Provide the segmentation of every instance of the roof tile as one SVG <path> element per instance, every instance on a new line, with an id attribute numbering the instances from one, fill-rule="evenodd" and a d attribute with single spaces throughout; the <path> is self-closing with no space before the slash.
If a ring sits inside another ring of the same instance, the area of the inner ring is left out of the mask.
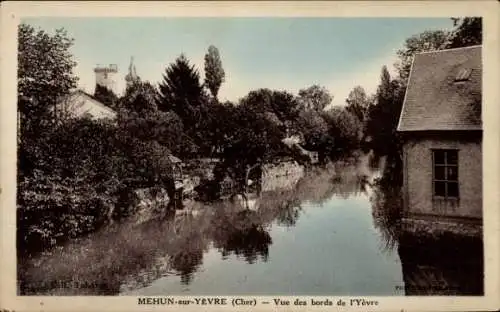
<path id="1" fill-rule="evenodd" d="M 397 131 L 451 130 L 482 130 L 481 114 L 482 76 L 481 46 L 470 47 L 437 51 L 422 53 L 415 55 Z M 471 70 L 470 75 L 466 81 L 455 81 L 463 69 Z"/>

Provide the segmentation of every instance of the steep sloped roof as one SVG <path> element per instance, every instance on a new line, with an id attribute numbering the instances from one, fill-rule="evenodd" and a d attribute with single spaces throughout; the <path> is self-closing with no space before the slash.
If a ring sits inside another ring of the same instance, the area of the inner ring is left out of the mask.
<path id="1" fill-rule="evenodd" d="M 481 46 L 470 47 L 428 52 L 415 55 L 410 75 L 405 98 L 397 130 L 402 131 L 450 130 L 482 130 L 481 112 L 482 74 Z"/>
<path id="2" fill-rule="evenodd" d="M 116 118 L 117 112 L 101 102 L 91 95 L 82 90 L 76 90 L 63 97 L 59 101 L 58 106 L 69 113 L 75 117 L 82 116 L 86 114 L 89 114 L 95 118 L 100 118 L 105 117 Z"/>

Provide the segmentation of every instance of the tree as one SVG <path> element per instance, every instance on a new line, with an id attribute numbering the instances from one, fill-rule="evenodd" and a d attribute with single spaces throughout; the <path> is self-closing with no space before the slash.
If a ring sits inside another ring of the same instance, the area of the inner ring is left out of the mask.
<path id="1" fill-rule="evenodd" d="M 225 74 L 220 57 L 218 49 L 214 46 L 210 45 L 207 53 L 205 56 L 205 83 L 212 95 L 217 102 L 217 96 L 221 85 L 225 79 Z"/>
<path id="2" fill-rule="evenodd" d="M 406 40 L 403 48 L 397 51 L 397 53 L 399 60 L 396 66 L 399 73 L 399 78 L 406 83 L 409 75 L 413 58 L 416 53 L 438 50 L 443 49 L 445 43 L 448 37 L 448 33 L 446 31 L 438 30 L 436 31 L 425 31 L 419 34 L 413 36 L 407 39 Z"/>
<path id="3" fill-rule="evenodd" d="M 291 94 L 285 91 L 279 91 L 267 89 L 257 89 L 259 90 L 250 91 L 249 94 L 240 101 L 240 105 L 244 106 L 257 113 L 265 115 L 272 121 L 276 115 L 279 122 L 279 124 L 285 124 L 289 121 L 293 121 L 298 116 L 299 110 L 299 106 L 295 97 Z M 271 113 L 275 115 L 271 118 L 271 115 L 266 113 Z"/>
<path id="4" fill-rule="evenodd" d="M 445 48 L 453 48 L 464 47 L 482 44 L 482 17 L 467 17 L 465 18 L 453 18 L 454 28 L 449 35 L 445 44 Z"/>
<path id="5" fill-rule="evenodd" d="M 35 133 L 42 130 L 37 128 L 42 126 L 52 119 L 50 112 L 55 113 L 55 105 L 60 98 L 69 93 L 71 89 L 75 88 L 78 79 L 73 73 L 73 69 L 76 65 L 69 50 L 73 43 L 73 39 L 69 37 L 64 29 L 59 29 L 52 35 L 42 30 L 35 30 L 32 26 L 25 24 L 20 24 L 18 29 L 18 109 L 21 115 L 21 130 L 24 136 L 28 131 Z"/>
<path id="6" fill-rule="evenodd" d="M 379 155 L 386 155 L 395 152 L 399 150 L 399 141 L 396 129 L 403 102 L 406 85 L 399 79 L 392 80 L 386 66 L 383 66 L 381 74 L 381 80 L 376 93 L 375 102 L 369 109 L 369 115 L 367 123 L 367 135 L 372 137 L 373 149 Z"/>
<path id="7" fill-rule="evenodd" d="M 173 111 L 180 117 L 184 125 L 185 134 L 196 144 L 202 148 L 200 152 L 208 152 L 209 148 L 209 143 L 206 139 L 206 124 L 208 121 L 207 117 L 210 109 L 208 98 L 201 85 L 198 71 L 191 65 L 183 54 L 177 60 L 167 68 L 166 72 L 163 76 L 163 82 L 159 85 L 158 108 L 163 111 Z"/>
<path id="8" fill-rule="evenodd" d="M 328 125 L 319 113 L 314 110 L 305 110 L 300 112 L 297 122 L 298 128 L 304 139 L 304 147 L 309 150 L 315 151 L 319 151 L 324 149 L 326 143 L 331 141 L 328 131 Z"/>
<path id="9" fill-rule="evenodd" d="M 106 87 L 98 84 L 97 83 L 95 89 L 94 93 L 94 97 L 101 102 L 111 108 L 116 108 L 118 100 L 118 98 L 114 92 Z"/>
<path id="10" fill-rule="evenodd" d="M 120 107 L 143 115 L 149 113 L 157 111 L 157 102 L 159 94 L 157 90 L 151 83 L 147 82 L 142 82 L 138 80 L 131 84 L 127 87 L 124 95 L 120 100 Z"/>
<path id="11" fill-rule="evenodd" d="M 178 114 L 181 119 L 188 124 L 195 121 L 197 118 L 198 109 L 202 104 L 203 90 L 200 81 L 199 73 L 189 62 L 182 53 L 173 64 L 166 68 L 163 78 L 163 82 L 159 84 L 159 95 L 158 108 L 163 111 L 167 111 L 172 110 Z"/>
<path id="12" fill-rule="evenodd" d="M 35 30 L 32 26 L 25 24 L 19 24 L 18 31 L 18 109 L 20 116 L 19 136 L 20 140 L 18 154 L 19 160 L 19 168 L 18 173 L 22 176 L 31 172 L 44 161 L 42 141 L 45 133 L 49 132 L 55 118 L 57 101 L 68 94 L 76 85 L 78 79 L 73 73 L 73 69 L 76 65 L 69 50 L 73 43 L 73 39 L 68 37 L 65 29 L 59 29 L 52 35 L 42 30 Z"/>
<path id="13" fill-rule="evenodd" d="M 370 104 L 369 100 L 365 91 L 361 86 L 356 86 L 349 94 L 346 100 L 347 105 L 346 109 L 353 114 L 362 122 L 364 121 L 367 113 L 368 108 Z"/>
<path id="14" fill-rule="evenodd" d="M 268 120 L 261 114 L 256 112 L 249 107 L 244 105 L 237 105 L 239 106 L 227 107 L 227 118 L 229 119 L 224 121 L 224 141 L 222 151 L 222 167 L 221 172 L 230 172 L 234 180 L 242 187 L 246 186 L 245 177 L 249 169 L 263 164 L 273 158 L 281 152 L 283 148 L 282 139 L 282 134 L 276 125 Z"/>
<path id="15" fill-rule="evenodd" d="M 302 109 L 307 109 L 314 110 L 319 112 L 323 110 L 332 102 L 333 98 L 327 89 L 318 85 L 314 85 L 305 89 L 301 89 L 299 92 L 298 100 Z"/>
<path id="16" fill-rule="evenodd" d="M 359 141 L 359 135 L 362 125 L 359 119 L 345 108 L 341 107 L 335 107 L 323 113 L 323 117 L 328 124 L 329 132 L 334 141 L 334 147 L 337 152 L 341 150 L 344 151 L 358 147 Z"/>

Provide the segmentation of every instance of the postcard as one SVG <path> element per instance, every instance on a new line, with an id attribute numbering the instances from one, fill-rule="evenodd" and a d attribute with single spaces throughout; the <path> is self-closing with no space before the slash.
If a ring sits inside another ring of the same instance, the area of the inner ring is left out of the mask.
<path id="1" fill-rule="evenodd" d="M 492 2 L 307 2 L 103 2 L 2 2 L 1 167 L 2 244 L 0 309 L 4 311 L 139 311 L 146 310 L 323 311 L 454 311 L 495 310 L 499 308 L 499 184 L 498 28 L 498 3 Z"/>

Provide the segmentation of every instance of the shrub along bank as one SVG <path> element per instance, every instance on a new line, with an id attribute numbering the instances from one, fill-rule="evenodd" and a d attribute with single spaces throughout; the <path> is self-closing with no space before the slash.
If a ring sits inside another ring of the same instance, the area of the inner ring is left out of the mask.
<path id="1" fill-rule="evenodd" d="M 26 137 L 20 143 L 20 151 L 18 185 L 18 250 L 22 254 L 44 250 L 69 238 L 76 237 L 95 230 L 111 218 L 118 219 L 133 214 L 135 206 L 134 189 L 158 185 L 168 185 L 171 174 L 171 165 L 168 158 L 169 150 L 155 141 L 139 141 L 114 123 L 105 120 L 97 121 L 85 118 L 70 120 L 49 128 L 32 140 Z"/>

